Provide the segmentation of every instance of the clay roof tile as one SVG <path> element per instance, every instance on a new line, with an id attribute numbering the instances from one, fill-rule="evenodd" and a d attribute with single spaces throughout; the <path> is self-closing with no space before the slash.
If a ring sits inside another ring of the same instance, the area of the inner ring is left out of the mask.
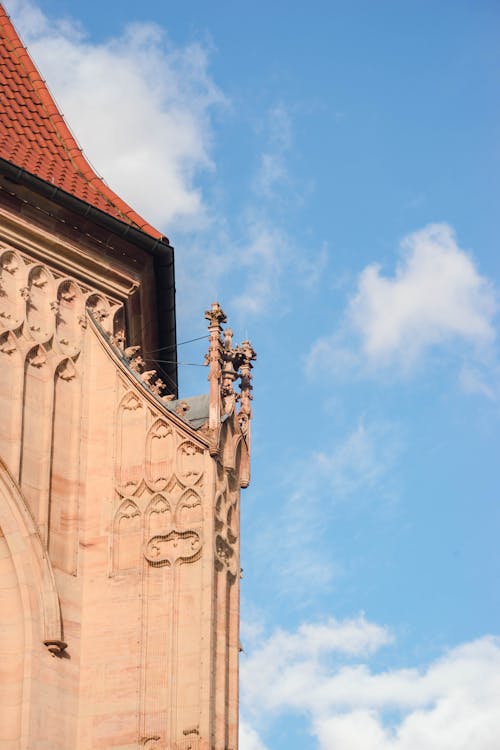
<path id="1" fill-rule="evenodd" d="M 152 237 L 160 239 L 162 235 L 113 192 L 91 167 L 60 113 L 48 89 L 16 32 L 2 4 L 0 4 L 0 157 L 20 167 L 114 217 L 141 230 Z"/>

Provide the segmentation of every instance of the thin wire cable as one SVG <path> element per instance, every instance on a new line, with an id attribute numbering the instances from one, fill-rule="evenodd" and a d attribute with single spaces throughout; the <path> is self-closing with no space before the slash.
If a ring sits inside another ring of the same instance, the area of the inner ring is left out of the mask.
<path id="1" fill-rule="evenodd" d="M 176 348 L 183 345 L 187 344 L 204 339 L 208 339 L 210 334 L 205 334 L 205 335 L 181 342 L 175 345 L 173 345 L 154 350 L 149 350 L 144 352 L 145 355 L 152 354 L 164 351 L 168 351 Z"/>
<path id="2" fill-rule="evenodd" d="M 180 366 L 192 366 L 205 367 L 208 365 L 201 363 L 179 362 L 180 361 L 172 360 L 164 360 L 154 359 L 156 360 L 151 360 L 156 363 L 169 364 L 176 364 Z"/>

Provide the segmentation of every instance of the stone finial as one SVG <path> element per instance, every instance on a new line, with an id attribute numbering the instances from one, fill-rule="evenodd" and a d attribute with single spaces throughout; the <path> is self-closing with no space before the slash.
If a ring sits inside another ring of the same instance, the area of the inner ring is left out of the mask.
<path id="1" fill-rule="evenodd" d="M 211 306 L 210 310 L 205 312 L 205 317 L 209 322 L 209 331 L 213 328 L 217 327 L 218 331 L 222 330 L 221 329 L 221 324 L 226 322 L 227 320 L 226 316 L 218 302 L 213 302 Z"/>
<path id="2" fill-rule="evenodd" d="M 210 384 L 209 395 L 209 425 L 210 429 L 217 430 L 220 424 L 220 383 L 222 359 L 222 343 L 221 341 L 222 323 L 226 322 L 226 316 L 218 302 L 213 302 L 209 311 L 205 311 L 205 317 L 209 323 L 209 350 L 205 361 L 209 368 L 208 380 Z"/>
<path id="3" fill-rule="evenodd" d="M 224 330 L 223 334 L 224 338 L 224 348 L 229 351 L 232 351 L 232 345 L 233 333 L 232 328 L 228 327 Z"/>
<path id="4" fill-rule="evenodd" d="M 251 416 L 252 384 L 252 376 L 251 371 L 253 367 L 252 362 L 256 360 L 256 353 L 248 340 L 243 342 L 238 349 L 240 357 L 240 394 L 239 398 L 240 402 L 239 421 L 242 432 L 247 433 Z"/>
<path id="5" fill-rule="evenodd" d="M 150 384 L 150 389 L 155 395 L 160 396 L 161 396 L 166 387 L 166 385 L 164 381 L 159 377 L 154 381 L 155 382 Z"/>
<path id="6" fill-rule="evenodd" d="M 123 352 L 126 340 L 125 331 L 122 329 L 118 329 L 115 334 L 110 336 L 110 340 L 112 344 Z"/>
<path id="7" fill-rule="evenodd" d="M 157 371 L 153 369 L 151 370 L 143 371 L 140 376 L 143 381 L 148 385 L 149 385 L 151 380 L 155 377 L 157 376 Z"/>

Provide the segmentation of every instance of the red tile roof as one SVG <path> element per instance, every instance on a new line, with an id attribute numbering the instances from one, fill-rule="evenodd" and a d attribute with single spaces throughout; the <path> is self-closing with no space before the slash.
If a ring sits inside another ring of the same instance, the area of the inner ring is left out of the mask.
<path id="1" fill-rule="evenodd" d="M 139 229 L 155 238 L 161 238 L 162 234 L 150 225 L 112 191 L 90 166 L 66 124 L 44 82 L 28 54 L 2 5 L 0 3 L 0 157 L 112 216 Z"/>

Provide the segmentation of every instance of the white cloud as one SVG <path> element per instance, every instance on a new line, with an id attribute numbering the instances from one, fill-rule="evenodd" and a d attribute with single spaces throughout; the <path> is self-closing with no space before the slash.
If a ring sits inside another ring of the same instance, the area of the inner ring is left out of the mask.
<path id="1" fill-rule="evenodd" d="M 251 727 L 246 721 L 242 720 L 241 719 L 239 727 L 239 746 L 240 750 L 267 750 L 266 746 L 263 743 L 256 730 Z"/>
<path id="2" fill-rule="evenodd" d="M 267 120 L 268 134 L 268 145 L 261 155 L 254 186 L 256 191 L 260 197 L 275 198 L 277 194 L 277 187 L 289 181 L 289 177 L 286 160 L 287 153 L 292 146 L 292 129 L 290 115 L 282 102 L 271 108 Z"/>
<path id="3" fill-rule="evenodd" d="M 437 750 L 496 750 L 500 733 L 500 639 L 487 636 L 451 649 L 440 658 L 423 668 L 371 670 L 366 659 L 392 640 L 388 630 L 360 618 L 349 621 L 330 620 L 325 623 L 301 625 L 295 632 L 278 631 L 262 642 L 242 663 L 242 701 L 247 723 L 251 720 L 255 732 L 286 715 L 299 714 L 306 717 L 310 733 L 321 750 Z"/>
<path id="4" fill-rule="evenodd" d="M 215 174 L 213 158 L 213 110 L 229 104 L 209 73 L 209 49 L 200 43 L 176 45 L 169 38 L 165 30 L 152 23 L 129 24 L 122 33 L 95 43 L 76 20 L 48 19 L 33 0 L 11 0 L 6 4 L 34 59 L 89 160 L 111 187 L 149 222 L 166 233 L 177 247 L 176 265 L 179 294 L 179 317 L 200 323 L 205 306 L 217 298 L 236 313 L 240 325 L 249 317 L 267 315 L 271 310 L 283 312 L 283 278 L 306 287 L 315 283 L 316 262 L 310 262 L 303 247 L 299 249 L 274 216 L 272 206 L 291 190 L 286 160 L 292 141 L 292 121 L 285 105 L 279 102 L 268 111 L 263 135 L 265 142 L 254 177 L 250 180 L 234 219 L 223 212 L 224 188 L 214 178 L 211 188 L 203 192 L 199 176 L 208 170 Z M 319 254 L 321 263 L 325 264 L 324 252 Z"/>
<path id="5" fill-rule="evenodd" d="M 205 210 L 202 196 L 194 181 L 200 170 L 211 169 L 211 110 L 225 100 L 209 76 L 207 50 L 200 44 L 177 46 L 170 41 L 163 30 L 154 24 L 141 23 L 127 26 L 121 36 L 96 43 L 89 40 L 74 22 L 50 22 L 35 4 L 22 0 L 11 0 L 7 5 L 36 62 L 89 159 L 114 189 L 149 221 L 168 233 L 172 222 L 189 222 L 190 227 L 203 221 Z"/>
<path id="6" fill-rule="evenodd" d="M 472 257 L 458 246 L 453 230 L 448 224 L 432 224 L 408 236 L 401 243 L 402 256 L 393 276 L 384 276 L 377 264 L 367 266 L 358 277 L 357 288 L 346 309 L 344 324 L 332 336 L 319 339 L 313 345 L 308 363 L 308 370 L 312 373 L 319 362 L 327 362 L 337 372 L 343 370 L 389 368 L 408 372 L 431 348 L 456 343 L 465 344 L 475 353 L 491 345 L 495 337 L 493 319 L 497 309 L 497 302 L 492 284 L 479 273 Z"/>
<path id="7" fill-rule="evenodd" d="M 400 426 L 396 423 L 361 420 L 353 429 L 337 439 L 324 442 L 319 450 L 313 450 L 287 469 L 286 476 L 279 489 L 279 494 L 285 498 L 275 522 L 267 528 L 260 528 L 256 543 L 262 551 L 256 556 L 267 562 L 272 558 L 272 567 L 280 578 L 280 593 L 304 608 L 317 593 L 329 590 L 343 572 L 336 558 L 336 549 L 333 541 L 326 542 L 326 536 L 334 513 L 338 511 L 340 505 L 350 503 L 360 513 L 373 513 L 375 518 L 379 510 L 393 504 L 398 495 L 397 477 L 393 476 L 398 457 L 403 447 L 403 438 Z M 281 530 L 276 535 L 276 526 Z"/>
<path id="8" fill-rule="evenodd" d="M 332 489 L 335 499 L 344 498 L 360 490 L 366 491 L 376 486 L 393 465 L 396 456 L 400 448 L 401 437 L 395 424 L 367 423 L 361 420 L 356 428 L 340 443 L 329 450 L 314 454 L 313 463 L 322 480 L 327 479 Z"/>
<path id="9" fill-rule="evenodd" d="M 237 249 L 237 255 L 239 262 L 244 270 L 244 283 L 241 290 L 232 301 L 241 314 L 261 314 L 266 312 L 269 305 L 279 297 L 281 277 L 283 269 L 287 248 L 290 248 L 286 234 L 272 223 L 257 220 L 250 223 L 247 241 Z"/>
<path id="10" fill-rule="evenodd" d="M 461 386 L 465 392 L 483 396 L 493 401 L 497 401 L 500 394 L 500 387 L 499 368 L 494 366 L 488 369 L 484 367 L 470 365 L 465 363 L 460 372 L 459 378 Z"/>

